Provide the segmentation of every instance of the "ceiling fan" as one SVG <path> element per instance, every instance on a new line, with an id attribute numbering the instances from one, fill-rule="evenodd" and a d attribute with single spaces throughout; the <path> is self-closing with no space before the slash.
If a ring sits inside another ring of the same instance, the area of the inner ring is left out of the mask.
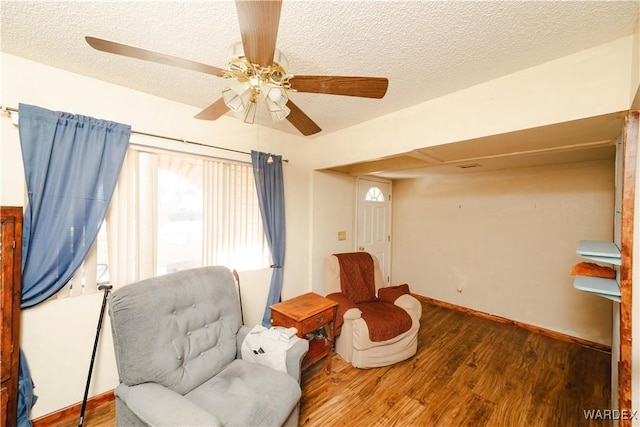
<path id="1" fill-rule="evenodd" d="M 244 115 L 244 122 L 253 123 L 258 102 L 262 101 L 266 106 L 272 119 L 276 121 L 286 119 L 305 136 L 316 134 L 321 131 L 320 127 L 288 98 L 291 93 L 302 92 L 372 98 L 380 99 L 386 94 L 389 79 L 380 77 L 293 75 L 286 73 L 286 58 L 276 47 L 276 42 L 282 4 L 281 0 L 235 0 L 241 34 L 241 42 L 231 48 L 237 55 L 232 56 L 226 69 L 172 56 L 111 41 L 88 36 L 84 38 L 90 46 L 100 51 L 173 66 L 209 74 L 229 80 L 230 85 L 222 91 L 222 97 L 195 116 L 197 119 L 216 120 L 230 110 Z"/>

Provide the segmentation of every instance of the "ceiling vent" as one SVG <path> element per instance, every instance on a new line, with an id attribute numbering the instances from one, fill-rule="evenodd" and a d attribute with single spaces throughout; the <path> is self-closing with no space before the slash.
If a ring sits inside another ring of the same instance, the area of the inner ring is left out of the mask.
<path id="1" fill-rule="evenodd" d="M 455 166 L 462 169 L 473 168 L 480 167 L 481 165 L 477 163 L 471 163 L 469 164 L 464 164 Z"/>

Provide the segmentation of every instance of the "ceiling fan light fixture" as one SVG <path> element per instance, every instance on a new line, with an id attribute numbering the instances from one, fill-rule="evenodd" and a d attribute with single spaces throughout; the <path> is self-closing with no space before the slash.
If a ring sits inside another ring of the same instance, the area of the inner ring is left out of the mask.
<path id="1" fill-rule="evenodd" d="M 277 85 L 265 84 L 262 91 L 264 102 L 270 114 L 272 120 L 275 122 L 285 119 L 289 114 L 290 110 L 286 105 L 288 102 L 288 98 L 286 89 Z"/>
<path id="2" fill-rule="evenodd" d="M 257 104 L 254 98 L 249 104 L 246 110 L 244 117 L 244 122 L 249 124 L 253 124 L 255 120 L 255 117 L 257 108 Z"/>
<path id="3" fill-rule="evenodd" d="M 247 75 L 250 69 L 250 65 L 246 59 L 243 62 L 242 58 L 235 58 L 230 60 L 228 66 L 228 73 L 230 73 L 230 76 L 238 78 L 240 80 L 241 77 Z"/>
<path id="4" fill-rule="evenodd" d="M 233 86 L 225 88 L 222 93 L 225 104 L 232 112 L 240 112 L 245 110 L 251 102 L 251 98 L 253 94 L 252 87 L 247 81 Z"/>
<path id="5" fill-rule="evenodd" d="M 233 112 L 244 112 L 243 121 L 247 123 L 254 123 L 258 99 L 265 104 L 273 121 L 279 121 L 285 119 L 291 112 L 286 105 L 289 101 L 287 91 L 291 87 L 290 80 L 293 76 L 286 73 L 287 59 L 281 51 L 276 48 L 273 59 L 273 63 L 267 67 L 252 63 L 244 55 L 242 42 L 236 42 L 229 48 L 229 63 L 223 77 L 232 80 L 236 80 L 237 84 L 223 90 L 223 98 L 226 106 Z"/>
<path id="6" fill-rule="evenodd" d="M 277 84 L 281 84 L 284 78 L 284 74 L 279 70 L 275 70 L 271 72 L 269 76 L 269 80 L 273 83 Z"/>
<path id="7" fill-rule="evenodd" d="M 261 79 L 260 75 L 252 70 L 251 69 L 248 73 L 248 78 L 251 85 L 255 88 L 259 88 L 259 87 L 261 83 Z"/>
<path id="8" fill-rule="evenodd" d="M 288 97 L 285 89 L 278 86 L 267 85 L 263 85 L 262 93 L 264 98 L 264 101 L 269 111 L 276 111 L 281 110 L 285 106 L 288 101 Z"/>
<path id="9" fill-rule="evenodd" d="M 289 115 L 291 111 L 288 107 L 284 106 L 282 109 L 275 111 L 270 111 L 270 115 L 273 121 L 276 122 L 283 120 Z"/>
<path id="10" fill-rule="evenodd" d="M 227 52 L 227 58 L 231 58 L 244 57 L 245 55 L 242 40 L 238 40 L 232 44 L 229 48 Z M 273 62 L 278 64 L 284 69 L 288 68 L 288 59 L 281 50 L 276 47 L 274 53 Z"/>
<path id="11" fill-rule="evenodd" d="M 289 92 L 325 94 L 380 99 L 384 97 L 388 88 L 388 79 L 381 77 L 307 75 L 288 75 L 289 64 L 286 57 L 276 46 L 282 1 L 235 1 L 241 40 L 233 44 L 228 53 L 228 63 L 226 69 L 112 41 L 86 36 L 85 40 L 92 48 L 103 52 L 204 73 L 230 81 L 220 98 L 197 114 L 195 118 L 203 120 L 216 120 L 231 110 L 242 120 L 253 124 L 257 108 L 257 102 L 264 103 L 273 120 L 287 119 L 301 134 L 308 136 L 320 132 L 321 128 L 288 97 Z M 265 85 L 277 86 L 280 90 L 268 94 L 265 90 Z M 246 84 L 237 88 L 237 84 Z"/>
<path id="12" fill-rule="evenodd" d="M 270 100 L 276 103 L 281 99 L 283 94 L 280 88 L 279 87 L 275 87 L 268 91 L 268 96 Z"/>

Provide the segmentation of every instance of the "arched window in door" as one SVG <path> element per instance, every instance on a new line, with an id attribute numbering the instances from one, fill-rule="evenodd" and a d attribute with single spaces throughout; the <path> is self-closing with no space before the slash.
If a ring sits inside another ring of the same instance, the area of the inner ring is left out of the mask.
<path id="1" fill-rule="evenodd" d="M 379 187 L 371 187 L 368 191 L 365 196 L 365 201 L 372 202 L 384 202 L 384 197 L 383 193 Z"/>

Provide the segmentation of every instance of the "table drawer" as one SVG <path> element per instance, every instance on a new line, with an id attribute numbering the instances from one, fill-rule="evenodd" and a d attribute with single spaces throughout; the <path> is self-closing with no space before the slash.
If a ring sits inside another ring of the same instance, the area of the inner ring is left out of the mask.
<path id="1" fill-rule="evenodd" d="M 271 315 L 271 322 L 272 326 L 280 326 L 288 328 L 289 327 L 294 327 L 298 328 L 298 323 L 294 320 L 283 314 L 272 310 Z M 303 336 L 299 332 L 299 336 Z"/>
<path id="2" fill-rule="evenodd" d="M 333 321 L 334 313 L 334 308 L 330 308 L 317 314 L 302 321 L 302 335 L 303 335 Z"/>

